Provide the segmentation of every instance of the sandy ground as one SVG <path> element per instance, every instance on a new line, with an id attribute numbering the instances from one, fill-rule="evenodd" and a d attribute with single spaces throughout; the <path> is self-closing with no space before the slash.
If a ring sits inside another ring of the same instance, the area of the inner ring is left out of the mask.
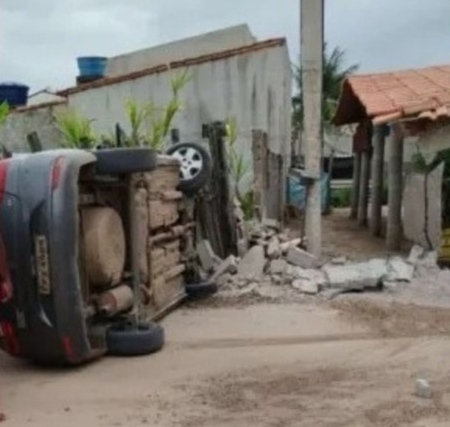
<path id="1" fill-rule="evenodd" d="M 350 209 L 334 209 L 332 214 L 323 217 L 323 223 L 324 247 L 325 255 L 334 256 L 344 255 L 353 260 L 362 260 L 379 257 L 384 257 L 389 254 L 386 248 L 386 243 L 384 237 L 372 237 L 368 228 L 360 227 L 356 221 L 350 219 Z M 411 245 L 404 241 L 400 254 L 407 254 Z M 386 218 L 383 218 L 383 228 L 386 227 Z M 393 255 L 399 253 L 390 253 Z"/>
<path id="2" fill-rule="evenodd" d="M 340 209 L 333 209 L 333 214 L 322 216 L 323 254 L 324 258 L 329 259 L 334 257 L 345 256 L 349 259 L 355 261 L 363 261 L 368 259 L 380 257 L 384 258 L 388 255 L 403 255 L 407 254 L 411 246 L 408 242 L 403 242 L 402 249 L 399 253 L 389 253 L 386 249 L 385 239 L 380 237 L 373 237 L 368 228 L 359 226 L 356 220 L 350 220 L 350 209 L 346 208 Z M 298 237 L 301 233 L 301 221 L 292 218 L 288 221 L 287 225 L 291 230 L 292 237 Z M 383 228 L 385 228 L 386 217 L 383 217 Z"/>
<path id="3" fill-rule="evenodd" d="M 448 361 L 450 350 L 450 310 L 398 305 L 388 301 L 373 302 L 365 299 L 340 298 L 329 304 L 262 304 L 241 308 L 232 307 L 220 308 L 199 307 L 181 309 L 164 320 L 168 342 L 163 352 L 149 357 L 134 359 L 107 358 L 76 370 L 44 370 L 0 356 L 1 371 L 0 382 L 1 406 L 8 418 L 4 425 L 9 427 L 148 426 L 162 427 L 231 426 L 372 427 L 445 427 L 450 419 L 450 365 Z M 431 382 L 434 394 L 431 400 L 414 397 L 415 381 L 419 376 Z"/>

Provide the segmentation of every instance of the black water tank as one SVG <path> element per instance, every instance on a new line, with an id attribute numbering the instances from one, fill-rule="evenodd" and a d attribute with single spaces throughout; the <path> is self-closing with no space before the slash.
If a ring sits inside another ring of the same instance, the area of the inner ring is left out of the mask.
<path id="1" fill-rule="evenodd" d="M 26 106 L 27 102 L 29 87 L 25 85 L 20 83 L 10 82 L 0 83 L 0 103 L 7 102 L 11 108 L 22 106 Z"/>

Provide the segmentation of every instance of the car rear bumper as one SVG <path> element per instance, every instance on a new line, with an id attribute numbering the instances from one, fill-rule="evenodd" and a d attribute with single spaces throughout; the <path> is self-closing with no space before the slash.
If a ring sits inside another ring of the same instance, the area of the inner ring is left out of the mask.
<path id="1" fill-rule="evenodd" d="M 96 161 L 92 154 L 79 150 L 56 150 L 10 160 L 6 182 L 6 190 L 0 208 L 0 216 L 13 287 L 13 299 L 1 308 L 16 331 L 20 356 L 44 363 L 80 363 L 90 358 L 92 353 L 89 343 L 84 315 L 78 261 L 78 177 L 81 166 Z"/>

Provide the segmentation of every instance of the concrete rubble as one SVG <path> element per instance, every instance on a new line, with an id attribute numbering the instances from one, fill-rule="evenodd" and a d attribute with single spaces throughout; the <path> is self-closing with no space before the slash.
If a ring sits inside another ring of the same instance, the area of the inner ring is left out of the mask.
<path id="1" fill-rule="evenodd" d="M 417 379 L 416 382 L 415 391 L 415 395 L 420 398 L 427 399 L 431 399 L 433 395 L 431 386 L 430 385 L 428 381 L 424 379 Z"/>
<path id="2" fill-rule="evenodd" d="M 374 289 L 381 285 L 383 279 L 388 275 L 388 265 L 386 260 L 380 259 L 374 259 L 366 262 L 352 264 L 338 265 L 329 264 L 324 266 L 323 271 L 327 279 L 328 287 L 338 289 L 355 290 Z"/>
<path id="3" fill-rule="evenodd" d="M 265 266 L 266 261 L 265 256 L 265 251 L 263 246 L 259 245 L 251 248 L 243 258 L 238 267 L 238 276 L 243 277 L 253 275 L 257 277 L 262 276 Z"/>
<path id="4" fill-rule="evenodd" d="M 295 266 L 307 269 L 312 269 L 320 267 L 320 261 L 313 255 L 299 248 L 295 247 L 291 247 L 288 251 L 286 258 L 287 262 Z"/>
<path id="5" fill-rule="evenodd" d="M 302 248 L 302 240 L 290 238 L 287 230 L 283 231 L 277 222 L 266 221 L 266 224 L 255 223 L 248 233 L 250 248 L 241 258 L 230 257 L 218 265 L 204 242 L 201 249 L 207 256 L 198 254 L 200 258 L 206 258 L 205 267 L 214 263 L 214 272 L 210 279 L 218 282 L 220 290 L 234 297 L 252 295 L 271 299 L 275 299 L 283 295 L 297 295 L 312 296 L 320 294 L 327 300 L 346 292 L 371 290 L 384 290 L 388 292 L 396 292 L 399 284 L 412 282 L 422 269 L 437 269 L 437 253 L 429 252 L 418 246 L 414 246 L 406 259 L 399 256 L 374 259 L 363 262 L 352 262 L 345 257 L 337 257 L 325 262 L 313 256 Z"/>
<path id="6" fill-rule="evenodd" d="M 389 259 L 388 264 L 388 273 L 385 279 L 390 282 L 410 282 L 413 278 L 415 267 L 411 264 L 404 260 L 400 257 L 394 257 Z"/>

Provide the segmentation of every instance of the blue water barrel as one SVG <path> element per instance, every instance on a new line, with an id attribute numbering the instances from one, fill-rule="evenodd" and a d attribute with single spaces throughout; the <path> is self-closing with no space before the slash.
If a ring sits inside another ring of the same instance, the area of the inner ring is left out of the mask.
<path id="1" fill-rule="evenodd" d="M 288 186 L 287 190 L 288 192 L 287 197 L 289 204 L 294 206 L 300 210 L 304 210 L 306 207 L 306 202 L 307 190 L 306 186 L 298 176 L 294 175 L 288 175 Z M 322 213 L 326 213 L 329 207 L 330 202 L 329 191 L 329 185 L 330 179 L 329 174 L 323 173 L 320 181 L 321 201 L 321 207 Z"/>
<path id="2" fill-rule="evenodd" d="M 81 57 L 77 58 L 77 62 L 79 70 L 80 76 L 84 77 L 89 76 L 103 77 L 104 76 L 108 58 L 104 57 L 96 57 L 92 56 L 90 57 Z"/>
<path id="3" fill-rule="evenodd" d="M 10 82 L 0 83 L 0 103 L 7 102 L 10 107 L 17 107 L 26 105 L 29 91 L 29 87 L 25 85 L 20 83 Z"/>

